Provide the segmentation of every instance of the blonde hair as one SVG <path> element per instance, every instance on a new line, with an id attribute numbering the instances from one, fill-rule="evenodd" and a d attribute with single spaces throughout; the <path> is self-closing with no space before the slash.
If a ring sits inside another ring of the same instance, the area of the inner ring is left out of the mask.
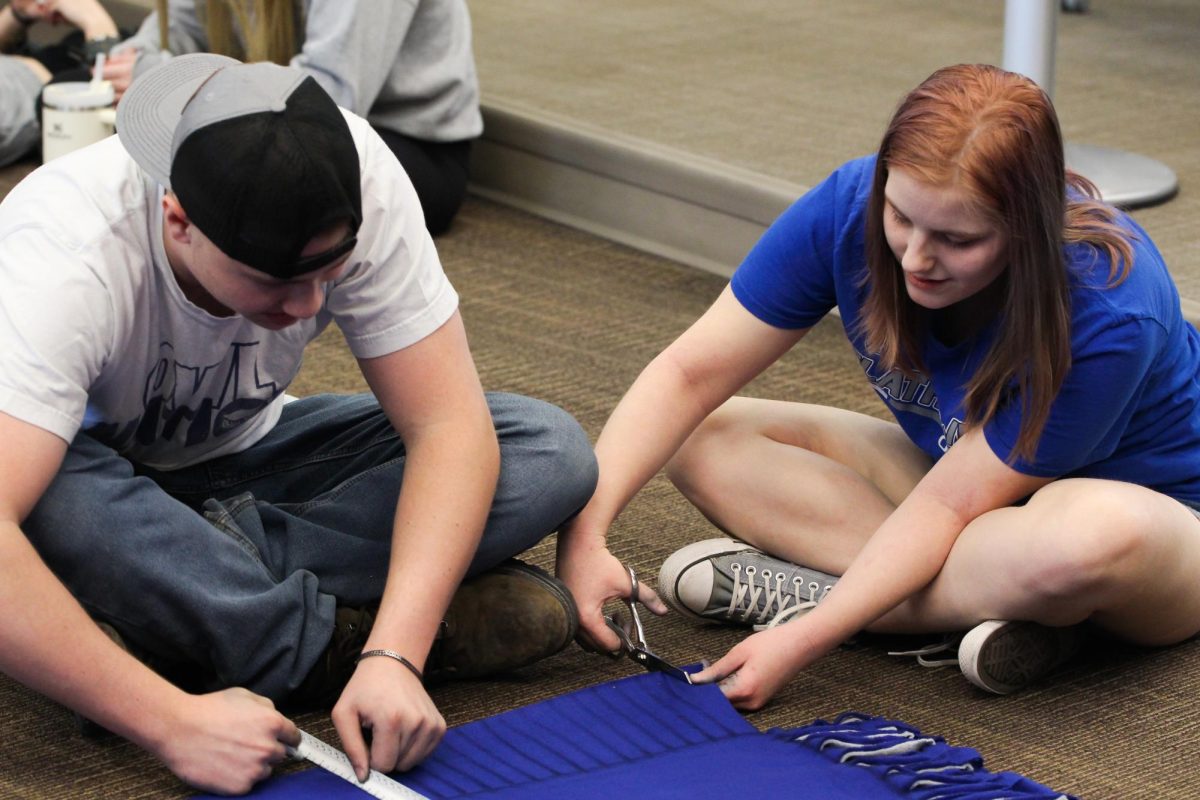
<path id="1" fill-rule="evenodd" d="M 914 372 L 922 368 L 918 343 L 928 323 L 928 312 L 908 298 L 897 261 L 883 234 L 884 190 L 890 168 L 902 168 L 933 186 L 960 186 L 975 202 L 975 206 L 1004 233 L 1006 268 L 1001 278 L 1002 320 L 989 353 L 967 384 L 964 402 L 968 426 L 986 424 L 1014 392 L 1022 410 L 1021 428 L 1010 460 L 1033 457 L 1054 400 L 1071 365 L 1070 297 L 1064 243 L 1087 243 L 1110 258 L 1109 285 L 1123 281 L 1132 266 L 1131 235 L 1117 224 L 1114 210 L 1100 201 L 1093 184 L 1065 169 L 1061 131 L 1050 98 L 1026 77 L 986 65 L 959 65 L 938 70 L 904 98 L 883 137 L 875 168 L 866 226 L 867 295 L 859 325 L 867 344 L 890 367 Z"/>
<path id="2" fill-rule="evenodd" d="M 268 61 L 285 65 L 299 52 L 300 44 L 298 32 L 301 27 L 302 10 L 296 0 L 207 0 L 204 4 L 203 18 L 211 52 L 230 56 L 246 62 Z"/>

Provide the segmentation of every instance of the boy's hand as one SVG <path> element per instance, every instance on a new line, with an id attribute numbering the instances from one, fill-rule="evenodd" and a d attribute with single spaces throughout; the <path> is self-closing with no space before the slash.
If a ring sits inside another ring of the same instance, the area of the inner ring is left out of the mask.
<path id="1" fill-rule="evenodd" d="M 384 657 L 366 658 L 359 664 L 333 710 L 332 717 L 346 753 L 360 781 L 366 780 L 370 769 L 386 772 L 409 770 L 429 755 L 441 740 L 447 724 L 417 677 L 399 661 Z M 371 729 L 372 737 L 369 753 L 363 729 Z"/>
<path id="2" fill-rule="evenodd" d="M 175 774 L 190 785 L 205 791 L 223 794 L 245 794 L 256 783 L 270 775 L 274 766 L 287 758 L 286 745 L 299 745 L 301 735 L 295 724 L 278 712 L 270 700 L 240 687 L 203 695 L 189 695 L 177 725 L 160 748 L 152 748 Z"/>

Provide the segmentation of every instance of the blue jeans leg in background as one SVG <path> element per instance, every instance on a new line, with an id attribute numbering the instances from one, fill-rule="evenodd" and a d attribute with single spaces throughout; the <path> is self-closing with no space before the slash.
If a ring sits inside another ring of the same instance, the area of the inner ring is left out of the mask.
<path id="1" fill-rule="evenodd" d="M 385 583 L 393 520 L 405 462 L 405 447 L 372 396 L 321 395 L 288 403 L 276 428 L 249 450 L 169 473 L 138 467 L 83 432 L 72 442 L 61 470 L 23 527 L 42 557 L 93 616 L 111 622 L 134 647 L 165 660 L 198 665 L 213 674 L 213 686 L 241 685 L 278 700 L 299 685 L 330 639 L 335 607 L 377 601 Z M 469 574 L 477 574 L 535 545 L 583 507 L 595 487 L 597 469 L 589 441 L 575 420 L 556 406 L 516 395 L 488 394 L 501 451 L 501 474 L 493 505 Z"/>

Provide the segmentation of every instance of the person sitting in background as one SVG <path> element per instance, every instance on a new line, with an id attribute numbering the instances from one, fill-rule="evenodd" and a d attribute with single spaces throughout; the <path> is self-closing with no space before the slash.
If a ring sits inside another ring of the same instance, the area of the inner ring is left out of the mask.
<path id="1" fill-rule="evenodd" d="M 353 0 L 188 0 L 171 0 L 168 6 L 169 53 L 216 52 L 249 62 L 270 61 L 295 67 L 314 77 L 339 105 L 366 118 L 398 157 L 418 193 L 429 230 L 435 235 L 448 229 L 466 194 L 471 143 L 482 131 L 478 84 L 472 49 L 470 19 L 465 0 Z M 118 47 L 103 76 L 113 82 L 118 98 L 134 77 L 162 59 L 157 12 L 149 15 L 135 35 Z"/>
<path id="2" fill-rule="evenodd" d="M 0 167 L 25 157 L 36 150 L 40 137 L 38 102 L 42 87 L 54 80 L 88 80 L 91 76 L 89 68 L 98 54 L 118 43 L 118 27 L 97 0 L 13 0 L 0 11 L 0 84 Z M 67 23 L 78 29 L 58 44 L 36 47 L 27 42 L 27 29 L 36 22 Z"/>

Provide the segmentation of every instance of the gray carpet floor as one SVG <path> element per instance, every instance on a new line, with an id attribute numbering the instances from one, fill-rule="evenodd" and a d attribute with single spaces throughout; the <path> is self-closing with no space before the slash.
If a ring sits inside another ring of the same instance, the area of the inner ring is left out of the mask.
<path id="1" fill-rule="evenodd" d="M 902 93 L 945 62 L 999 60 L 1002 3 L 751 0 L 736 5 L 698 0 L 536 2 L 532 0 L 489 0 L 471 3 L 484 96 L 513 100 L 769 175 L 811 185 L 841 161 L 870 150 Z M 1055 679 L 1014 697 L 984 697 L 952 670 L 926 670 L 884 654 L 890 642 L 867 638 L 828 656 L 791 683 L 769 707 L 749 717 L 759 727 L 798 725 L 850 709 L 894 717 L 982 752 L 989 768 L 1013 770 L 1083 798 L 1193 798 L 1200 795 L 1199 643 L 1149 652 L 1097 640 Z M 471 344 L 486 388 L 527 393 L 558 403 L 576 415 L 592 437 L 641 367 L 703 311 L 722 288 L 722 280 L 479 200 L 470 200 L 454 229 L 437 243 L 447 270 L 461 293 Z M 1133 150 L 1165 161 L 1180 175 L 1182 190 L 1173 201 L 1135 213 L 1163 249 L 1185 296 L 1200 300 L 1198 113 L 1200 5 L 1192 0 L 1093 0 L 1090 14 L 1060 19 L 1057 100 L 1068 140 Z M 174 798 L 189 792 L 154 760 L 122 740 L 80 740 L 66 711 L 0 677 L 0 798 Z M 574 649 L 503 680 L 438 687 L 434 697 L 452 725 L 630 673 L 633 667 Z M 749 388 L 753 394 L 831 404 L 882 415 L 834 322 L 827 322 Z M 662 478 L 656 478 L 635 500 L 611 532 L 612 550 L 647 577 L 675 547 L 714 533 Z M 731 629 L 694 626 L 674 616 L 648 622 L 648 636 L 662 655 L 680 662 L 717 657 L 741 636 Z M 362 389 L 361 380 L 336 331 L 316 342 L 294 389 L 301 394 Z M 298 721 L 315 734 L 333 738 L 326 717 L 311 713 Z M 0 171 L 0 193 L 29 169 L 23 165 Z M 531 561 L 551 564 L 553 541 L 533 550 Z"/>

